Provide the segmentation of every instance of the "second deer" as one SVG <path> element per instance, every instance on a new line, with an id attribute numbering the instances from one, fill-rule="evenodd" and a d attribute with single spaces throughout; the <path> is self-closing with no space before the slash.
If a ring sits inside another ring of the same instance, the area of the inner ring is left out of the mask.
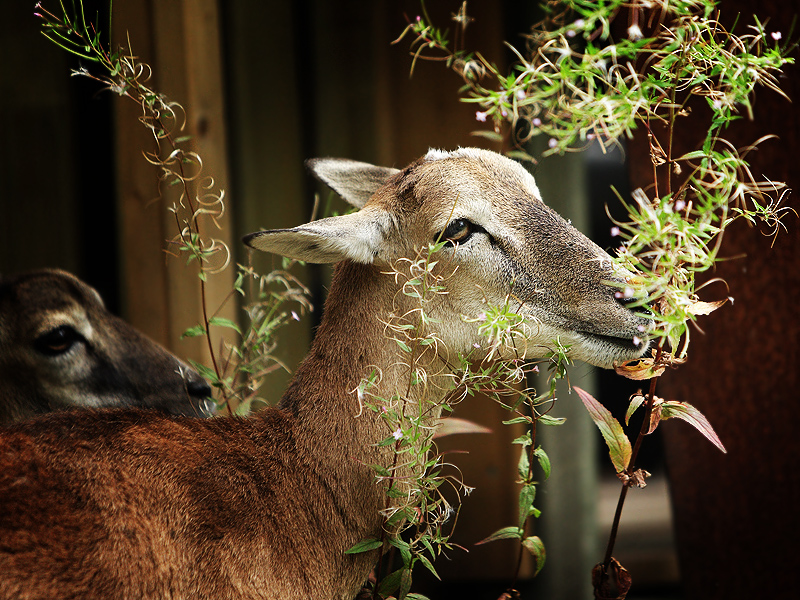
<path id="1" fill-rule="evenodd" d="M 165 349 L 108 311 L 96 290 L 69 273 L 54 269 L 45 269 L 0 278 L 0 425 L 53 411 L 74 408 L 125 407 L 145 407 L 188 416 L 206 416 L 213 405 L 210 399 L 211 388 L 197 372 Z"/>
<path id="2" fill-rule="evenodd" d="M 191 420 L 135 411 L 97 412 L 88 420 L 68 414 L 53 415 L 0 433 L 0 598 L 24 599 L 66 597 L 114 599 L 167 598 L 353 599 L 373 566 L 378 551 L 353 555 L 344 552 L 362 539 L 380 537 L 386 498 L 369 465 L 390 465 L 393 450 L 375 444 L 387 436 L 386 425 L 376 414 L 361 407 L 357 391 L 361 382 L 378 368 L 382 374 L 372 392 L 387 399 L 407 386 L 403 351 L 386 337 L 386 322 L 416 308 L 390 272 L 399 261 L 413 258 L 437 238 L 448 240 L 437 267 L 450 269 L 447 289 L 427 309 L 438 336 L 438 352 L 428 365 L 437 378 L 451 376 L 455 355 L 485 346 L 478 319 L 488 304 L 503 304 L 512 289 L 528 327 L 518 352 L 529 358 L 544 356 L 556 338 L 569 347 L 571 356 L 601 367 L 643 355 L 647 346 L 642 333 L 649 323 L 614 298 L 626 274 L 615 269 L 609 256 L 544 204 L 532 176 L 515 162 L 487 150 L 461 149 L 453 152 L 433 151 L 401 171 L 330 158 L 311 162 L 313 172 L 361 210 L 352 214 L 328 218 L 291 229 L 260 232 L 247 236 L 244 242 L 255 248 L 310 262 L 338 263 L 315 341 L 278 406 L 246 419 Z M 429 381 L 428 391 L 443 398 L 448 385 Z"/>

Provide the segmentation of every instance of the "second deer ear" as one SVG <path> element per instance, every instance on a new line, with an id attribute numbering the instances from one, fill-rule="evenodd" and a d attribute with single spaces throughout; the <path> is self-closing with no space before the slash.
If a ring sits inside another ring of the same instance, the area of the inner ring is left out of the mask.
<path id="1" fill-rule="evenodd" d="M 398 173 L 398 169 L 376 166 L 366 163 L 346 159 L 332 158 L 319 158 L 307 160 L 306 165 L 317 178 L 338 193 L 343 199 L 356 208 L 361 209 L 373 194 L 386 183 L 389 178 Z"/>
<path id="2" fill-rule="evenodd" d="M 256 249 L 311 263 L 331 263 L 347 260 L 362 263 L 372 263 L 385 245 L 387 232 L 391 226 L 391 218 L 385 211 L 378 209 L 369 210 L 350 214 L 322 219 L 290 229 L 260 231 L 243 237 L 244 244 Z"/>

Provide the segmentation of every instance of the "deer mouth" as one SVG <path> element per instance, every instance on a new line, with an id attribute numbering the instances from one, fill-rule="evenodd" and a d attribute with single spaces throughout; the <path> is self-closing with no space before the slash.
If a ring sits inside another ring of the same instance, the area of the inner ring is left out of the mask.
<path id="1" fill-rule="evenodd" d="M 650 341 L 643 332 L 640 336 L 622 337 L 600 334 L 580 330 L 579 334 L 584 337 L 600 343 L 606 346 L 611 346 L 623 352 L 633 358 L 637 358 L 643 354 L 649 346 Z"/>

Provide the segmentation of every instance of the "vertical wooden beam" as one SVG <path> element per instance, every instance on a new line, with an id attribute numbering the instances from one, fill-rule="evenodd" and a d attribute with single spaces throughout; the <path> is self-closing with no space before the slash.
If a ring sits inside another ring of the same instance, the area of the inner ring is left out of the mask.
<path id="1" fill-rule="evenodd" d="M 141 151 L 153 149 L 153 140 L 134 116 L 137 109 L 119 102 L 117 114 L 117 154 L 122 256 L 128 317 L 132 323 L 184 356 L 208 363 L 209 353 L 204 339 L 196 338 L 178 343 L 182 331 L 202 321 L 200 286 L 195 265 L 185 266 L 185 257 L 173 258 L 164 254 L 167 243 L 177 232 L 174 215 L 165 209 L 179 200 L 174 189 L 156 189 L 157 171 L 142 158 Z M 135 0 L 114 5 L 117 39 L 128 45 L 122 31 L 127 30 L 134 51 L 154 69 L 153 87 L 184 107 L 187 111 L 185 134 L 191 136 L 190 149 L 203 157 L 203 177 L 213 177 L 215 190 L 226 188 L 228 179 L 219 24 L 216 1 L 210 0 L 185 0 L 167 3 Z M 213 314 L 232 288 L 233 272 L 227 269 L 221 274 L 210 276 L 206 286 L 206 304 Z M 225 197 L 227 215 L 220 221 L 221 229 L 215 230 L 208 219 L 204 219 L 203 232 L 231 246 L 232 236 L 230 197 Z M 227 304 L 219 315 L 235 319 L 235 307 Z M 215 347 L 220 342 L 216 330 L 213 339 Z"/>

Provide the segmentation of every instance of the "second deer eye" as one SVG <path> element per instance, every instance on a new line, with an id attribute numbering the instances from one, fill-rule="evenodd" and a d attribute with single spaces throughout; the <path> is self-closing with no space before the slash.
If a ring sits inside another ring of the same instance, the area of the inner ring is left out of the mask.
<path id="1" fill-rule="evenodd" d="M 48 356 L 55 356 L 66 353 L 73 347 L 75 343 L 83 341 L 82 336 L 71 327 L 66 325 L 57 327 L 45 333 L 37 338 L 34 342 L 34 346 L 37 351 Z"/>
<path id="2" fill-rule="evenodd" d="M 456 219 L 450 223 L 444 231 L 440 234 L 440 238 L 453 244 L 466 242 L 472 235 L 475 231 L 475 227 L 470 221 L 463 219 Z"/>

